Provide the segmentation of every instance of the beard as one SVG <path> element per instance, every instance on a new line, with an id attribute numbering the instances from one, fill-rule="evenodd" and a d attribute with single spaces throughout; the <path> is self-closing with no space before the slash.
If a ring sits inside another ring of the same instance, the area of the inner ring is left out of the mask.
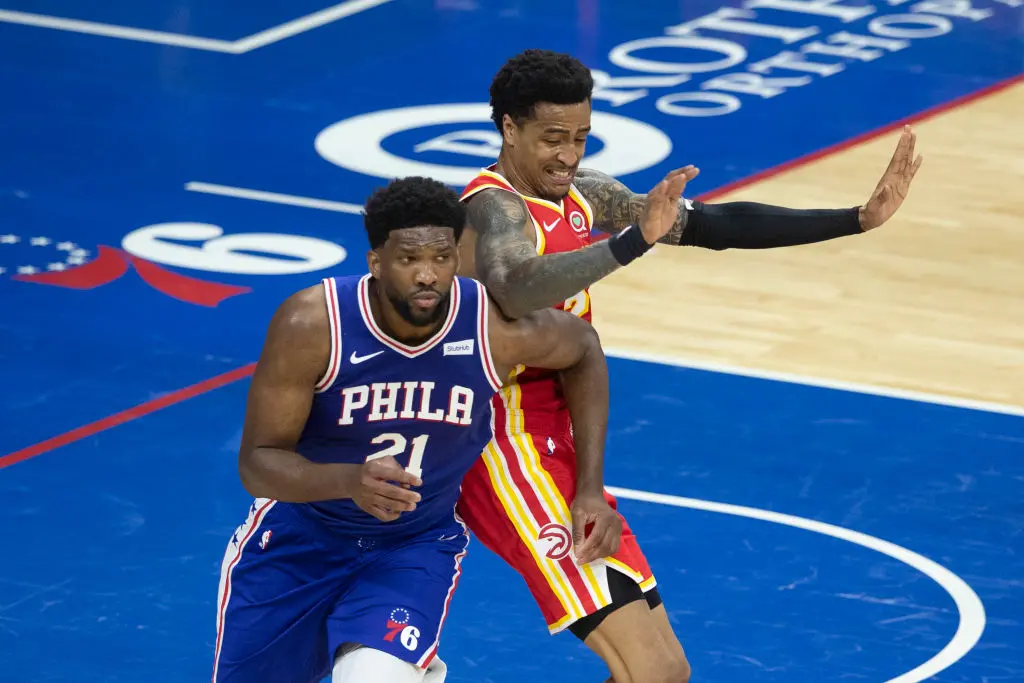
<path id="1" fill-rule="evenodd" d="M 450 301 L 450 291 L 441 295 L 433 309 L 426 311 L 413 307 L 409 300 L 386 288 L 386 295 L 394 308 L 405 321 L 417 327 L 423 327 L 435 323 L 447 314 Z M 425 291 L 441 294 L 435 290 L 423 290 L 413 293 L 410 297 Z"/>

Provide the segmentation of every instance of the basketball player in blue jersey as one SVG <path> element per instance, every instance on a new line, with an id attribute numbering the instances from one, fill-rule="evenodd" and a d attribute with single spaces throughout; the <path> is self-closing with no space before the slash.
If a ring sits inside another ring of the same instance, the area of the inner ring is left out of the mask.
<path id="1" fill-rule="evenodd" d="M 221 569 L 213 683 L 313 683 L 330 675 L 335 683 L 441 683 L 447 668 L 437 655 L 441 631 L 467 550 L 468 533 L 454 511 L 463 475 L 485 451 L 493 435 L 492 397 L 518 365 L 561 370 L 579 459 L 601 478 L 609 394 L 606 363 L 594 327 L 565 312 L 545 308 L 513 321 L 503 318 L 478 281 L 456 276 L 465 210 L 457 195 L 440 183 L 424 178 L 405 178 L 375 192 L 364 207 L 370 247 L 367 275 L 329 278 L 288 298 L 273 315 L 249 393 L 239 459 L 241 481 L 255 498 L 247 518 L 230 539 Z M 578 552 L 583 557 L 603 557 L 616 551 L 620 534 L 618 516 L 611 509 L 586 522 L 593 525 Z"/>

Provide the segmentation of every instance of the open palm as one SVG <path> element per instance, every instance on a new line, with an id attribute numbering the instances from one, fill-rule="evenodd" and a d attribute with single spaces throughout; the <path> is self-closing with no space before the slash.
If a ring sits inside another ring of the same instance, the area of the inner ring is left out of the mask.
<path id="1" fill-rule="evenodd" d="M 914 155 L 915 151 L 916 135 L 908 124 L 903 130 L 895 151 L 884 173 L 867 203 L 861 208 L 860 215 L 861 228 L 866 231 L 882 225 L 899 209 L 909 192 L 910 185 L 922 163 L 923 157 L 919 155 L 915 159 Z"/>

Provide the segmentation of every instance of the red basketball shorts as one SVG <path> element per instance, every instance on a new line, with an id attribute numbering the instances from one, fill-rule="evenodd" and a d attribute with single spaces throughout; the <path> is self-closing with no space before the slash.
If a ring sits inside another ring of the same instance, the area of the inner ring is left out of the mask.
<path id="1" fill-rule="evenodd" d="M 571 503 L 575 494 L 576 462 L 571 435 L 520 432 L 522 411 L 518 415 L 496 416 L 495 425 L 498 434 L 464 479 L 458 512 L 475 536 L 488 548 L 500 556 L 524 578 L 552 633 L 560 632 L 576 621 L 611 603 L 607 571 L 616 570 L 633 579 L 646 591 L 654 587 L 656 581 L 635 537 L 624 520 L 620 546 L 615 555 L 580 566 L 576 564 L 572 546 Z M 609 504 L 617 509 L 614 497 L 604 492 Z"/>

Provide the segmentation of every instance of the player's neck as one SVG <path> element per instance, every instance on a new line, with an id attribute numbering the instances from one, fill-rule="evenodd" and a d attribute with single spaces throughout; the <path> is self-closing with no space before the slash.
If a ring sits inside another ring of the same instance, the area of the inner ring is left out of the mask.
<path id="1" fill-rule="evenodd" d="M 517 170 L 513 164 L 507 158 L 504 151 L 499 153 L 495 167 L 495 171 L 508 181 L 516 191 L 525 196 L 541 199 L 545 199 Z"/>
<path id="2" fill-rule="evenodd" d="M 376 280 L 370 279 L 370 314 L 384 333 L 393 339 L 407 346 L 415 346 L 431 337 L 438 332 L 445 322 L 450 304 L 450 299 L 444 302 L 444 310 L 437 320 L 425 326 L 417 326 L 409 322 L 401 316 L 388 299 Z"/>

